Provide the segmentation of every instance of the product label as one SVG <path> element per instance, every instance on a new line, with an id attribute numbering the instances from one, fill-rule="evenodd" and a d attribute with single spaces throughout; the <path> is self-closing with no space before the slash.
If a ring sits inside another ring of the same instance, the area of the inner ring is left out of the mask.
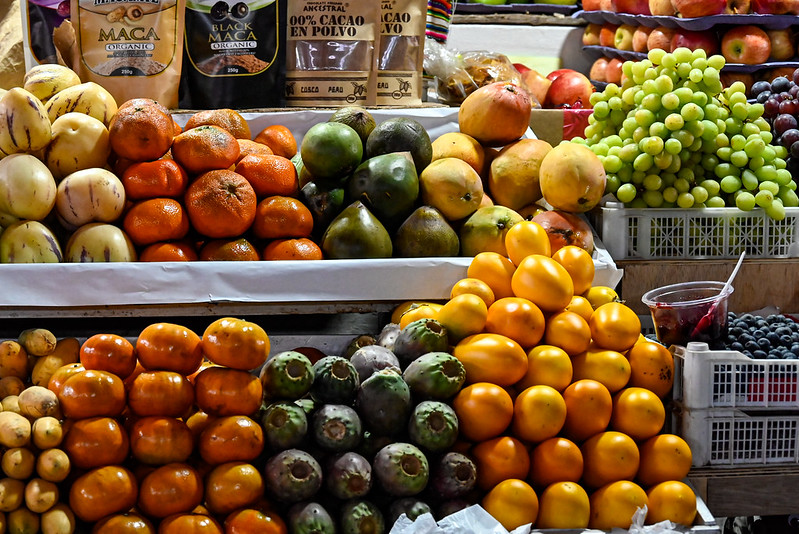
<path id="1" fill-rule="evenodd" d="M 78 0 L 78 10 L 70 16 L 79 32 L 80 52 L 85 67 L 95 75 L 107 77 L 151 76 L 161 73 L 171 64 L 179 50 L 180 42 L 172 38 L 179 31 L 176 27 L 178 21 L 176 0 L 138 0 L 134 2 L 114 0 Z"/>
<path id="2" fill-rule="evenodd" d="M 381 0 L 380 9 L 380 42 L 378 58 L 376 105 L 420 105 L 422 98 L 422 73 L 427 2 L 416 0 Z"/>

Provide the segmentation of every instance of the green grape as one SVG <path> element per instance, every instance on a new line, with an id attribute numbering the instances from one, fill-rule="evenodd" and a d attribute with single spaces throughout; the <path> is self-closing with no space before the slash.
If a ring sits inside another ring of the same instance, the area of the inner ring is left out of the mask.
<path id="1" fill-rule="evenodd" d="M 741 179 L 735 176 L 729 175 L 721 178 L 720 182 L 720 189 L 725 193 L 733 193 L 741 188 Z"/>
<path id="2" fill-rule="evenodd" d="M 719 147 L 716 153 L 719 159 L 725 161 L 730 161 L 731 155 L 733 151 L 731 147 Z"/>
<path id="3" fill-rule="evenodd" d="M 645 171 L 634 170 L 632 176 L 631 184 L 632 183 L 638 186 L 642 184 L 644 179 L 647 174 Z"/>
<path id="4" fill-rule="evenodd" d="M 675 187 L 666 187 L 662 192 L 663 197 L 665 202 L 676 203 L 679 193 Z"/>
<path id="5" fill-rule="evenodd" d="M 757 189 L 759 182 L 756 175 L 749 169 L 744 169 L 741 174 L 741 179 L 742 185 L 746 190 L 751 191 Z"/>
<path id="6" fill-rule="evenodd" d="M 635 112 L 635 119 L 638 125 L 642 127 L 647 128 L 653 123 L 657 120 L 653 111 L 648 109 L 640 109 Z"/>
<path id="7" fill-rule="evenodd" d="M 770 145 L 766 147 L 761 155 L 766 163 L 770 162 L 777 157 L 777 153 L 774 145 Z"/>
<path id="8" fill-rule="evenodd" d="M 644 72 L 644 76 L 645 80 L 653 80 L 657 77 L 658 73 L 655 69 L 649 68 Z"/>
<path id="9" fill-rule="evenodd" d="M 621 150 L 621 146 L 610 146 L 608 152 L 607 156 L 614 156 L 618 157 L 619 154 Z M 606 137 L 605 142 L 607 144 L 607 138 Z"/>
<path id="10" fill-rule="evenodd" d="M 785 186 L 792 182 L 792 177 L 791 172 L 784 168 L 778 168 L 776 172 L 776 177 L 775 182 L 781 186 Z"/>
<path id="11" fill-rule="evenodd" d="M 644 177 L 642 184 L 645 190 L 660 190 L 663 183 L 661 177 L 657 174 L 649 174 Z"/>
<path id="12" fill-rule="evenodd" d="M 768 121 L 761 117 L 753 121 L 753 125 L 754 123 L 761 131 L 762 132 L 769 132 L 771 131 L 771 127 Z"/>
<path id="13" fill-rule="evenodd" d="M 761 181 L 768 181 L 777 182 L 777 169 L 772 165 L 764 165 L 758 169 L 754 171 L 760 182 Z"/>
<path id="14" fill-rule="evenodd" d="M 787 158 L 788 154 L 788 149 L 785 147 L 781 145 L 772 145 L 773 148 L 775 153 L 775 157 L 784 159 Z"/>
<path id="15" fill-rule="evenodd" d="M 678 155 L 678 159 L 680 159 L 683 163 L 687 163 L 691 156 L 690 147 L 690 146 L 683 151 L 679 154 Z"/>
<path id="16" fill-rule="evenodd" d="M 628 204 L 627 207 L 634 209 L 645 209 L 648 207 L 645 202 L 641 197 L 636 197 L 633 201 Z"/>
<path id="17" fill-rule="evenodd" d="M 603 164 L 606 173 L 615 173 L 619 171 L 623 165 L 622 160 L 617 156 L 613 155 L 609 155 L 604 159 Z"/>
<path id="18" fill-rule="evenodd" d="M 622 123 L 625 118 L 625 114 L 623 110 L 617 109 L 619 110 L 611 110 L 610 115 L 610 119 L 614 126 L 618 127 Z M 617 128 L 612 128 L 612 131 L 615 132 Z"/>
<path id="19" fill-rule="evenodd" d="M 654 163 L 653 156 L 649 154 L 645 153 L 640 153 L 635 159 L 633 163 L 633 169 L 637 171 L 647 171 L 652 167 Z"/>
<path id="20" fill-rule="evenodd" d="M 745 86 L 742 81 L 738 86 L 735 81 L 727 90 L 733 91 L 728 98 L 728 101 L 731 108 L 738 104 L 746 104 Z"/>
<path id="21" fill-rule="evenodd" d="M 690 168 L 685 167 L 679 170 L 677 174 L 677 178 L 687 181 L 689 184 L 694 182 L 695 178 L 695 172 Z"/>
<path id="22" fill-rule="evenodd" d="M 739 167 L 735 166 L 730 163 L 720 163 L 715 170 L 715 174 L 720 177 L 730 175 L 740 177 L 741 173 L 741 169 Z"/>
<path id="23" fill-rule="evenodd" d="M 661 74 L 654 81 L 654 85 L 657 92 L 663 95 L 672 91 L 674 87 L 673 80 L 669 76 Z"/>
<path id="24" fill-rule="evenodd" d="M 621 183 L 621 181 L 616 174 L 609 173 L 606 176 L 605 194 L 614 194 L 617 190 Z"/>
<path id="25" fill-rule="evenodd" d="M 777 170 L 785 169 L 787 164 L 786 165 L 786 160 L 783 159 L 779 157 L 778 157 L 773 160 L 773 162 L 774 166 L 778 169 Z"/>
<path id="26" fill-rule="evenodd" d="M 647 70 L 653 66 L 652 62 L 647 60 L 641 60 L 643 61 L 634 62 L 632 66 L 632 72 L 634 76 L 639 76 L 643 78 Z"/>
<path id="27" fill-rule="evenodd" d="M 674 131 L 681 130 L 684 125 L 684 119 L 680 114 L 676 113 L 671 113 L 664 119 L 664 124 L 668 130 Z"/>
<path id="28" fill-rule="evenodd" d="M 605 143 L 601 142 L 595 144 L 590 147 L 593 152 L 598 156 L 603 156 L 607 155 L 609 148 Z"/>
<path id="29" fill-rule="evenodd" d="M 755 195 L 755 200 L 756 204 L 760 207 L 765 208 L 771 205 L 774 200 L 774 196 L 772 192 L 768 190 L 759 190 Z"/>
<path id="30" fill-rule="evenodd" d="M 633 169 L 630 165 L 626 165 L 617 172 L 617 176 L 622 183 L 626 183 L 631 182 Z"/>
<path id="31" fill-rule="evenodd" d="M 695 200 L 693 196 L 690 192 L 683 192 L 685 193 L 680 193 L 677 199 L 677 204 L 680 208 L 687 209 L 693 207 L 695 203 Z"/>
<path id="32" fill-rule="evenodd" d="M 650 136 L 656 136 L 662 139 L 666 139 L 669 135 L 669 131 L 666 127 L 664 123 L 659 121 L 653 123 L 649 128 L 649 132 Z"/>
<path id="33" fill-rule="evenodd" d="M 690 182 L 684 178 L 680 178 L 679 175 L 674 182 L 673 187 L 680 193 L 684 193 L 689 191 L 691 187 Z"/>
<path id="34" fill-rule="evenodd" d="M 703 140 L 709 141 L 713 141 L 719 133 L 718 129 L 715 123 L 710 120 L 704 119 L 701 121 L 702 129 L 702 135 Z"/>
<path id="35" fill-rule="evenodd" d="M 695 203 L 704 203 L 709 197 L 708 191 L 700 186 L 694 186 L 690 192 L 694 199 Z"/>
<path id="36" fill-rule="evenodd" d="M 724 133 L 720 133 L 716 138 L 715 142 L 718 147 L 728 147 L 730 143 L 728 135 Z"/>
<path id="37" fill-rule="evenodd" d="M 708 67 L 715 69 L 720 71 L 726 64 L 726 59 L 721 55 L 716 54 L 709 57 L 708 60 Z"/>
<path id="38" fill-rule="evenodd" d="M 689 155 L 688 162 L 694 165 L 696 165 L 700 163 L 702 159 L 703 155 L 701 152 L 697 151 L 692 151 Z"/>
<path id="39" fill-rule="evenodd" d="M 693 52 L 689 48 L 685 47 L 679 47 L 671 52 L 678 63 L 682 63 L 691 62 L 693 58 Z"/>
<path id="40" fill-rule="evenodd" d="M 725 106 L 721 106 L 719 107 L 718 116 L 718 120 L 726 121 L 727 118 L 729 118 L 729 110 Z"/>
<path id="41" fill-rule="evenodd" d="M 694 141 L 694 136 L 689 132 L 685 130 L 678 130 L 672 132 L 671 137 L 679 140 L 684 147 L 690 146 Z"/>
<path id="42" fill-rule="evenodd" d="M 746 142 L 746 137 L 740 134 L 735 134 L 730 139 L 730 146 L 734 152 L 735 151 L 743 150 L 745 146 Z"/>
<path id="43" fill-rule="evenodd" d="M 746 141 L 744 148 L 746 155 L 751 158 L 751 157 L 760 156 L 766 148 L 766 144 L 762 138 L 758 137 Z"/>
<path id="44" fill-rule="evenodd" d="M 704 117 L 704 113 L 701 107 L 696 104 L 692 102 L 690 102 L 682 106 L 680 113 L 685 121 L 691 121 L 700 120 Z"/>
<path id="45" fill-rule="evenodd" d="M 600 102 L 604 101 L 605 97 L 604 93 L 599 92 L 595 92 L 590 94 L 589 99 L 589 103 L 593 106 L 594 106 Z"/>
<path id="46" fill-rule="evenodd" d="M 620 136 L 616 135 L 609 135 L 605 140 L 605 142 L 608 146 L 613 147 L 620 147 L 624 144 Z"/>
<path id="47" fill-rule="evenodd" d="M 781 200 L 777 198 L 778 199 L 774 199 L 772 203 L 764 208 L 766 215 L 775 220 L 779 221 L 784 219 L 786 214 L 785 212 L 785 208 Z"/>
<path id="48" fill-rule="evenodd" d="M 760 103 L 754 103 L 748 105 L 748 113 L 747 118 L 752 121 L 759 118 L 763 115 L 764 111 L 764 105 Z"/>
<path id="49" fill-rule="evenodd" d="M 742 121 L 748 119 L 748 110 L 746 102 L 742 103 L 737 103 L 733 105 L 731 110 L 733 117 Z"/>
<path id="50" fill-rule="evenodd" d="M 678 154 L 682 149 L 682 145 L 679 140 L 672 138 L 668 138 L 670 139 L 665 140 L 664 147 L 665 151 L 671 154 Z"/>
<path id="51" fill-rule="evenodd" d="M 662 68 L 667 69 L 674 69 L 677 64 L 677 60 L 672 53 L 665 53 L 659 62 Z M 653 61 L 654 64 L 658 62 Z"/>
<path id="52" fill-rule="evenodd" d="M 595 124 L 590 124 L 586 127 L 584 132 L 587 137 L 593 137 L 594 135 L 598 135 L 601 133 L 601 129 L 602 129 L 601 125 L 594 123 Z"/>
<path id="53" fill-rule="evenodd" d="M 692 51 L 692 59 L 693 59 L 692 63 L 694 63 L 699 60 L 705 60 L 707 59 L 707 55 L 706 51 L 700 48 L 698 48 Z"/>
<path id="54" fill-rule="evenodd" d="M 634 116 L 632 117 L 625 118 L 622 124 L 622 128 L 632 132 L 638 127 L 638 124 Z"/>
<path id="55" fill-rule="evenodd" d="M 692 68 L 697 69 L 704 71 L 707 67 L 707 59 L 705 54 L 705 57 L 695 57 L 691 63 L 692 67 Z"/>
<path id="56" fill-rule="evenodd" d="M 658 208 L 662 206 L 664 201 L 663 194 L 658 190 L 647 190 L 643 192 L 642 197 L 641 197 L 647 207 Z"/>
<path id="57" fill-rule="evenodd" d="M 726 205 L 725 201 L 722 197 L 718 196 L 713 196 L 706 199 L 705 206 L 709 208 L 718 208 L 725 207 Z"/>
<path id="58" fill-rule="evenodd" d="M 611 97 L 614 96 L 618 96 L 620 92 L 620 90 L 619 86 L 615 83 L 608 83 L 605 88 L 604 92 L 607 96 Z"/>
<path id="59" fill-rule="evenodd" d="M 718 129 L 721 134 L 726 134 L 727 125 L 726 124 L 725 119 L 719 119 L 721 118 L 715 120 L 715 122 Z"/>
<path id="60" fill-rule="evenodd" d="M 797 187 L 797 182 L 792 180 L 783 186 L 794 191 L 796 191 Z"/>
<path id="61" fill-rule="evenodd" d="M 640 152 L 637 144 L 634 143 L 623 146 L 620 152 L 619 157 L 624 163 L 630 163 L 637 157 Z"/>
<path id="62" fill-rule="evenodd" d="M 639 144 L 639 148 L 644 152 L 649 155 L 654 156 L 662 152 L 664 147 L 664 142 L 662 138 L 655 136 L 649 136 L 641 140 Z"/>
<path id="63" fill-rule="evenodd" d="M 662 65 L 664 58 L 668 53 L 664 50 L 660 49 L 654 49 L 647 52 L 647 57 L 653 64 Z"/>
<path id="64" fill-rule="evenodd" d="M 640 141 L 644 138 L 648 136 L 648 129 L 639 126 L 633 133 L 633 138 L 636 143 L 640 143 Z"/>
<path id="65" fill-rule="evenodd" d="M 750 169 L 754 171 L 760 168 L 765 164 L 765 160 L 764 159 L 761 154 L 761 156 L 755 156 L 751 158 L 750 157 L 749 165 L 748 165 Z"/>
<path id="66" fill-rule="evenodd" d="M 624 183 L 619 186 L 616 192 L 616 198 L 621 202 L 626 204 L 630 202 L 635 198 L 637 194 L 637 190 L 635 186 L 631 183 Z"/>
<path id="67" fill-rule="evenodd" d="M 703 136 L 704 132 L 704 125 L 702 121 L 698 120 L 691 121 L 687 121 L 685 125 L 685 129 L 689 131 L 695 138 L 699 138 Z"/>
<path id="68" fill-rule="evenodd" d="M 671 110 L 676 110 L 680 105 L 680 100 L 678 96 L 672 92 L 664 94 L 661 98 L 661 105 L 664 109 Z"/>
<path id="69" fill-rule="evenodd" d="M 656 84 L 654 80 L 645 80 L 641 85 L 642 90 L 648 95 L 654 93 L 658 92 Z"/>
<path id="70" fill-rule="evenodd" d="M 785 207 L 799 207 L 799 197 L 794 190 L 789 189 L 781 186 L 778 197 L 782 202 Z"/>
<path id="71" fill-rule="evenodd" d="M 669 168 L 671 164 L 674 157 L 673 155 L 666 152 L 662 152 L 654 155 L 654 163 L 657 168 L 663 170 Z"/>
<path id="72" fill-rule="evenodd" d="M 770 131 L 762 131 L 761 130 L 760 135 L 762 139 L 766 145 L 770 144 L 773 140 L 773 133 Z"/>
<path id="73" fill-rule="evenodd" d="M 701 163 L 702 167 L 707 170 L 712 170 L 718 165 L 719 161 L 718 157 L 713 154 L 705 154 L 702 158 Z"/>
<path id="74" fill-rule="evenodd" d="M 625 76 L 625 77 L 629 79 L 633 77 L 633 72 L 632 68 L 633 66 L 633 62 L 631 61 L 626 61 L 622 63 L 622 72 Z"/>
<path id="75" fill-rule="evenodd" d="M 636 106 L 640 106 L 645 94 L 642 90 L 638 89 L 634 97 L 634 103 Z"/>
<path id="76" fill-rule="evenodd" d="M 703 79 L 703 71 L 697 68 L 692 68 L 689 73 L 688 77 L 692 82 L 697 83 L 702 81 Z"/>
<path id="77" fill-rule="evenodd" d="M 749 158 L 744 150 L 739 150 L 733 152 L 730 157 L 730 162 L 734 165 L 740 168 L 744 168 L 748 164 Z"/>
<path id="78" fill-rule="evenodd" d="M 780 185 L 775 182 L 767 181 L 763 181 L 758 184 L 758 191 L 768 191 L 772 193 L 772 195 L 778 195 L 780 187 Z"/>
<path id="79" fill-rule="evenodd" d="M 678 154 L 678 156 L 672 158 L 672 163 L 663 171 L 670 173 L 676 173 L 681 169 L 682 165 L 682 161 Z"/>
<path id="80" fill-rule="evenodd" d="M 755 197 L 751 192 L 744 191 L 739 194 L 735 196 L 735 203 L 737 208 L 743 211 L 750 211 L 756 206 Z"/>
<path id="81" fill-rule="evenodd" d="M 682 106 L 688 103 L 692 102 L 693 92 L 691 89 L 684 87 L 679 87 L 673 91 L 678 97 L 680 101 L 680 105 Z"/>
<path id="82" fill-rule="evenodd" d="M 708 67 L 703 70 L 702 75 L 703 80 L 706 84 L 718 82 L 720 80 L 720 76 L 719 71 L 711 67 Z"/>
<path id="83" fill-rule="evenodd" d="M 736 134 L 741 132 L 742 126 L 740 120 L 736 118 L 732 117 L 728 117 L 725 121 L 726 127 L 726 132 L 730 134 Z"/>
<path id="84" fill-rule="evenodd" d="M 705 115 L 705 119 L 712 121 L 718 120 L 719 107 L 715 104 L 709 103 L 704 107 Z"/>
<path id="85" fill-rule="evenodd" d="M 608 105 L 611 110 L 621 110 L 624 104 L 623 99 L 617 96 L 612 96 L 614 97 L 609 98 L 607 102 Z"/>
<path id="86" fill-rule="evenodd" d="M 593 117 L 596 119 L 603 119 L 608 116 L 610 111 L 607 102 L 599 102 L 594 104 L 593 111 Z"/>
<path id="87" fill-rule="evenodd" d="M 702 181 L 699 185 L 705 189 L 708 193 L 709 197 L 717 196 L 720 191 L 720 186 L 718 180 L 707 179 Z"/>

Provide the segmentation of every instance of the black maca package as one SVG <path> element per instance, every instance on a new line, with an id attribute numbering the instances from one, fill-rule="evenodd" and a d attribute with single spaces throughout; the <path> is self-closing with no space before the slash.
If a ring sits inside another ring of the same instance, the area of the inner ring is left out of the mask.
<path id="1" fill-rule="evenodd" d="M 185 41 L 183 67 L 180 89 L 180 107 L 184 109 L 209 109 L 222 108 L 245 109 L 281 107 L 285 72 L 285 37 L 287 0 L 186 0 Z"/>

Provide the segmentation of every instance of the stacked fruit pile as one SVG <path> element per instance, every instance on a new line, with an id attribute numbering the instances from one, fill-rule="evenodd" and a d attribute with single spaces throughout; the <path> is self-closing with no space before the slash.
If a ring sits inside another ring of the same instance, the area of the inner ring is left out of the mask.
<path id="1" fill-rule="evenodd" d="M 532 104 L 527 92 L 514 84 L 497 83 L 482 87 L 463 102 L 459 114 L 459 130 L 431 140 L 423 125 L 409 117 L 397 117 L 377 123 L 367 109 L 345 108 L 309 128 L 299 147 L 290 129 L 274 124 L 255 134 L 241 114 L 229 108 L 193 113 L 182 128 L 158 102 L 136 98 L 118 105 L 100 85 L 80 82 L 74 72 L 60 65 L 41 65 L 28 71 L 23 87 L 14 88 L 0 98 L 0 222 L 0 262 L 150 261 L 369 258 L 473 255 L 486 247 L 487 236 L 543 209 L 537 202 L 546 194 L 539 185 L 539 165 L 552 146 L 542 141 L 522 138 L 528 127 Z M 551 206 L 569 211 L 586 212 L 592 203 L 563 203 L 547 198 Z M 590 179 L 590 197 L 602 195 L 604 172 Z M 566 186 L 553 186 L 563 199 Z"/>
<path id="2" fill-rule="evenodd" d="M 483 491 L 482 505 L 508 529 L 532 522 L 537 528 L 628 528 L 635 508 L 648 505 L 647 522 L 669 519 L 689 526 L 696 515 L 695 495 L 682 481 L 691 467 L 691 449 L 678 435 L 661 433 L 666 414 L 662 399 L 671 393 L 674 360 L 667 349 L 642 337 L 638 317 L 607 288 L 591 287 L 594 266 L 587 252 L 571 245 L 553 251 L 540 225 L 523 220 L 506 233 L 506 253 L 483 252 L 473 258 L 465 278 L 454 285 L 451 299 L 442 306 L 420 303 L 401 318 L 425 316 L 444 325 L 454 343 L 453 354 L 465 365 L 467 385 L 453 399 L 461 434 L 476 465 L 478 488 Z"/>
<path id="3" fill-rule="evenodd" d="M 587 144 L 602 160 L 608 175 L 608 191 L 630 207 L 712 207 L 735 206 L 742 210 L 750 210 L 757 206 L 763 208 L 768 216 L 778 220 L 785 217 L 785 208 L 799 205 L 794 181 L 784 159 L 788 151 L 782 146 L 773 146 L 771 127 L 763 115 L 764 105 L 747 101 L 743 83 L 736 82 L 726 89 L 722 88 L 719 71 L 725 64 L 722 56 L 706 57 L 704 51 L 679 48 L 672 53 L 656 50 L 649 52 L 649 59 L 638 62 L 625 62 L 623 67 L 626 77 L 623 85 L 609 84 L 602 93 L 594 93 L 594 113 L 585 132 Z"/>

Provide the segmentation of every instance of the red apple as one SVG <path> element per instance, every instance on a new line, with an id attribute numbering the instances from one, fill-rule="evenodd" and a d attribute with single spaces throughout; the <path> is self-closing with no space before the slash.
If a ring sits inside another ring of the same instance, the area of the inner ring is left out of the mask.
<path id="1" fill-rule="evenodd" d="M 770 59 L 777 61 L 782 61 L 790 59 L 794 57 L 795 49 L 795 41 L 792 30 L 789 26 L 789 28 L 770 30 L 766 31 L 771 44 L 771 54 Z"/>
<path id="2" fill-rule="evenodd" d="M 752 12 L 760 14 L 799 14 L 799 9 L 797 6 L 797 0 L 751 0 Z"/>
<path id="3" fill-rule="evenodd" d="M 719 44 L 717 36 L 712 30 L 700 31 L 692 31 L 678 28 L 672 37 L 670 45 L 672 50 L 681 47 L 688 48 L 692 50 L 701 49 L 705 50 L 708 56 L 718 53 Z"/>
<path id="4" fill-rule="evenodd" d="M 593 23 L 589 23 L 586 27 L 582 36 L 582 44 L 587 46 L 594 45 L 599 45 L 599 39 L 601 27 L 601 24 Z"/>
<path id="5" fill-rule="evenodd" d="M 752 12 L 750 0 L 727 0 L 727 4 L 724 11 L 724 14 L 748 14 Z"/>
<path id="6" fill-rule="evenodd" d="M 647 41 L 647 50 L 662 49 L 669 52 L 671 48 L 671 39 L 676 30 L 672 28 L 661 27 L 653 28 L 649 35 Z"/>
<path id="7" fill-rule="evenodd" d="M 616 11 L 620 13 L 625 13 L 648 16 L 652 14 L 649 7 L 649 0 L 616 0 Z"/>
<path id="8" fill-rule="evenodd" d="M 684 18 L 690 18 L 707 16 L 721 14 L 725 9 L 727 4 L 727 0 L 671 0 L 677 12 Z"/>
<path id="9" fill-rule="evenodd" d="M 573 71 L 563 73 L 554 80 L 550 86 L 543 105 L 546 108 L 551 108 L 578 107 L 586 109 L 592 107 L 589 100 L 590 96 L 594 91 L 594 87 L 586 76 L 579 72 Z"/>
<path id="10" fill-rule="evenodd" d="M 724 33 L 721 43 L 721 51 L 727 62 L 732 63 L 739 63 L 752 65 L 766 62 L 771 54 L 771 44 L 768 36 L 765 31 L 754 25 L 741 25 L 732 27 Z"/>
<path id="11" fill-rule="evenodd" d="M 553 81 L 558 77 L 563 74 L 568 72 L 572 72 L 574 70 L 566 68 L 562 68 L 564 69 L 559 69 L 552 71 L 548 74 L 547 73 L 546 77 L 548 80 Z"/>
<path id="12" fill-rule="evenodd" d="M 633 37 L 636 27 L 631 25 L 623 24 L 616 29 L 614 36 L 614 47 L 619 50 L 630 51 L 633 49 Z"/>
<path id="13" fill-rule="evenodd" d="M 609 83 L 614 83 L 621 86 L 622 78 L 622 67 L 623 61 L 618 58 L 612 58 L 608 63 L 606 70 L 606 81 Z"/>
<path id="14" fill-rule="evenodd" d="M 600 0 L 584 0 L 582 3 L 582 7 L 584 11 L 595 11 L 600 10 Z"/>
<path id="15" fill-rule="evenodd" d="M 649 9 L 652 15 L 659 16 L 672 16 L 676 15 L 676 10 L 673 5 L 671 0 L 649 0 Z"/>
<path id="16" fill-rule="evenodd" d="M 721 73 L 720 79 L 724 87 L 728 87 L 737 81 L 743 82 L 746 88 L 747 94 L 754 82 L 754 77 L 751 73 L 735 72 L 725 72 L 727 71 Z"/>
<path id="17" fill-rule="evenodd" d="M 606 72 L 609 60 L 609 58 L 605 57 L 601 57 L 596 59 L 590 68 L 589 77 L 592 81 L 603 82 L 607 82 L 606 76 Z"/>
<path id="18" fill-rule="evenodd" d="M 600 31 L 600 45 L 607 47 L 615 47 L 615 33 L 619 25 L 608 23 L 604 23 Z"/>
<path id="19" fill-rule="evenodd" d="M 543 102 L 546 96 L 547 91 L 551 83 L 551 81 L 534 69 L 529 69 L 522 76 L 523 81 L 531 95 L 535 97 L 539 104 Z"/>
<path id="20" fill-rule="evenodd" d="M 633 51 L 638 52 L 647 52 L 647 41 L 652 28 L 645 26 L 638 26 L 633 34 L 633 38 L 632 43 Z"/>

